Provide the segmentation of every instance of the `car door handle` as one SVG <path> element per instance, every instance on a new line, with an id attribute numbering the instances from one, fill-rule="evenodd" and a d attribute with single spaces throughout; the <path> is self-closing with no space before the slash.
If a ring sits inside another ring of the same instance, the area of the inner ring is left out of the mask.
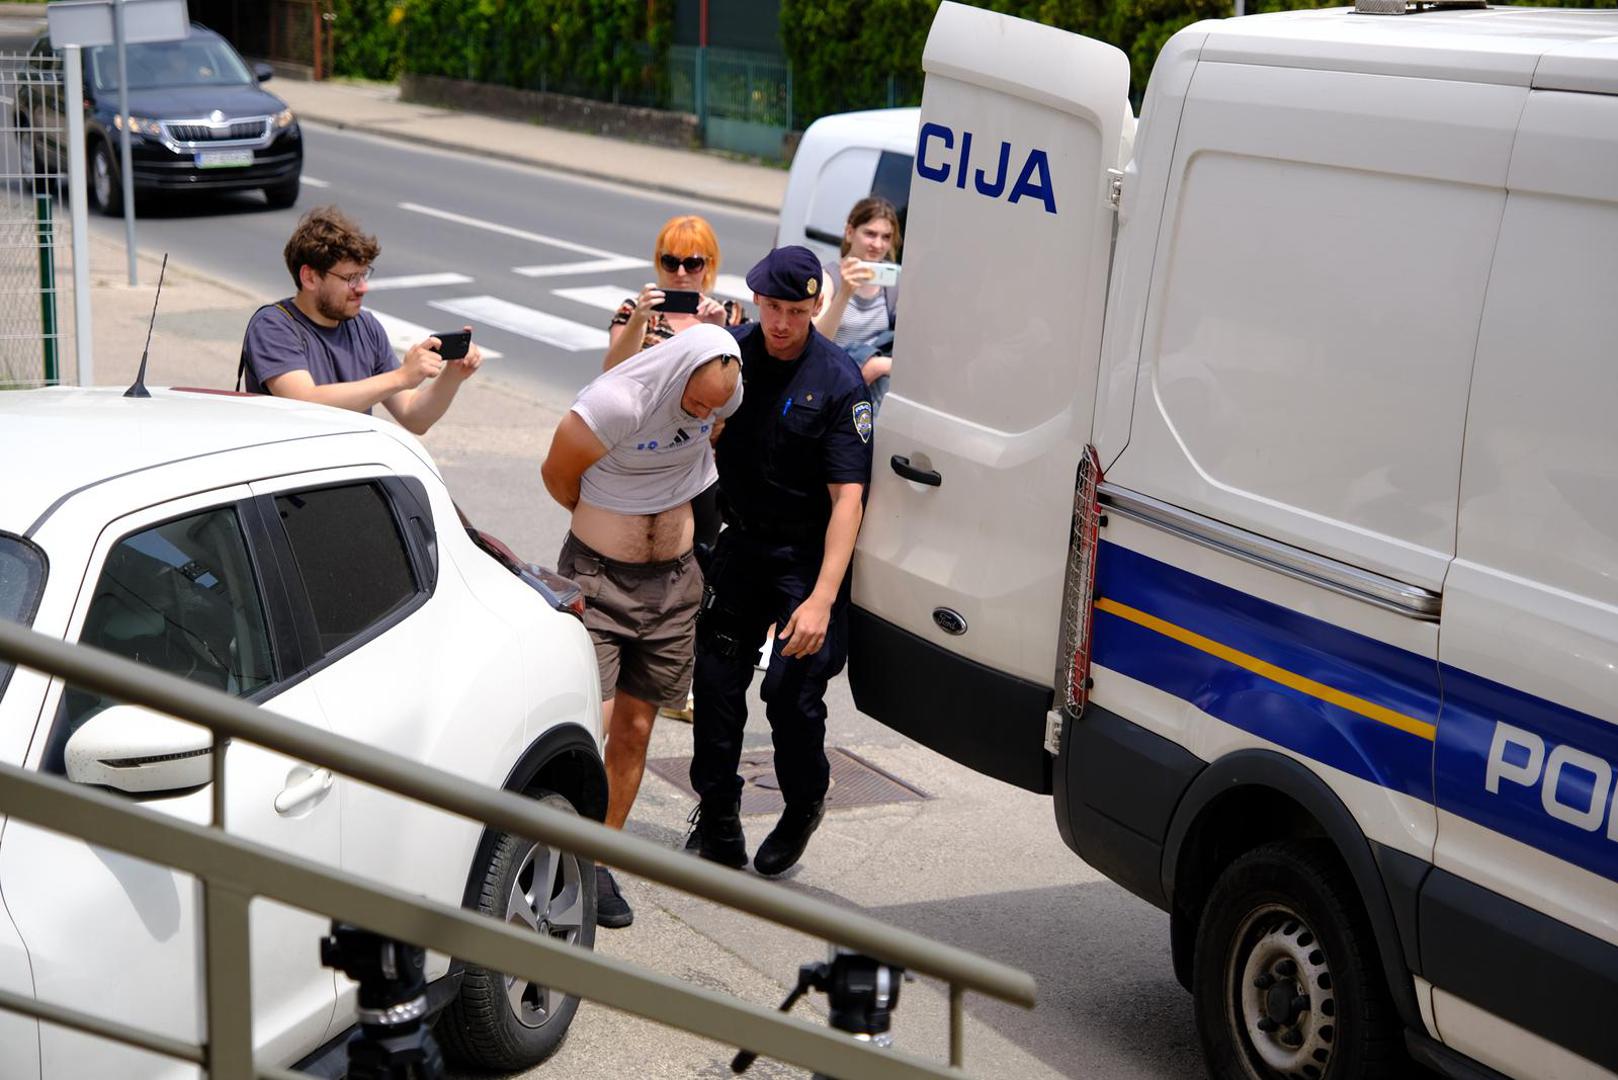
<path id="1" fill-rule="evenodd" d="M 299 781 L 284 788 L 274 799 L 274 809 L 278 814 L 287 815 L 323 797 L 334 785 L 334 776 L 329 769 L 321 768 Z"/>
<path id="2" fill-rule="evenodd" d="M 941 486 L 941 474 L 935 470 L 924 470 L 914 467 L 906 456 L 896 454 L 891 457 L 890 463 L 894 472 L 906 479 L 925 485 L 935 487 Z"/>

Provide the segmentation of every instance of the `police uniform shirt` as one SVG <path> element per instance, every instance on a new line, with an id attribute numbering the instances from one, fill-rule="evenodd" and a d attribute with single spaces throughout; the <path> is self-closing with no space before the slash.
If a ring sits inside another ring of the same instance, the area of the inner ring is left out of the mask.
<path id="1" fill-rule="evenodd" d="M 729 419 L 716 449 L 721 488 L 731 513 L 743 526 L 821 541 L 830 518 L 829 484 L 871 482 L 873 413 L 864 379 L 846 352 L 812 328 L 802 355 L 787 362 L 768 355 L 761 324 L 753 323 L 732 329 L 740 345 L 745 392 L 740 409 Z"/>

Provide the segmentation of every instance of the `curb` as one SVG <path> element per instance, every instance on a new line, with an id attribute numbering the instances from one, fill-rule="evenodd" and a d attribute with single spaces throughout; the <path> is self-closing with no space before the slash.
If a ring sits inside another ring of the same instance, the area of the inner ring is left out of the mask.
<path id="1" fill-rule="evenodd" d="M 487 158 L 593 180 L 609 182 L 662 194 L 694 199 L 734 209 L 776 216 L 780 213 L 780 205 L 697 190 L 679 185 L 638 179 L 581 166 L 533 158 L 494 147 L 476 147 L 477 152 Z M 362 133 L 398 142 L 456 152 L 464 152 L 471 148 L 464 143 L 412 133 L 405 135 L 390 127 L 338 119 L 302 110 L 299 114 L 300 120 L 336 129 Z"/>

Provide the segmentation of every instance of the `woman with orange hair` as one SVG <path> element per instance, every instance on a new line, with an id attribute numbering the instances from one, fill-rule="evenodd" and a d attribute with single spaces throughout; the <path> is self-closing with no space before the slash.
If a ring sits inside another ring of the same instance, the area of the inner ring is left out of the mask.
<path id="1" fill-rule="evenodd" d="M 746 320 L 741 304 L 732 301 L 718 302 L 709 295 L 717 278 L 720 262 L 718 243 L 710 224 L 701 216 L 685 215 L 670 219 L 661 229 L 654 245 L 653 258 L 657 280 L 644 286 L 637 297 L 626 299 L 613 316 L 609 329 L 609 346 L 603 362 L 603 371 L 701 321 L 724 326 L 737 325 Z M 695 313 L 664 312 L 661 307 L 669 290 L 699 292 Z"/>

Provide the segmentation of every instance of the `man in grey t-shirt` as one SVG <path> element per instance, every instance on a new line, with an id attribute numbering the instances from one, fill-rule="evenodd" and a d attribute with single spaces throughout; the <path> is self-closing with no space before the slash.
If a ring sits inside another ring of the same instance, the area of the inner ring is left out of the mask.
<path id="1" fill-rule="evenodd" d="M 702 593 L 702 576 L 693 559 L 694 519 L 688 502 L 716 479 L 711 440 L 741 402 L 740 360 L 736 338 L 720 327 L 698 324 L 616 366 L 586 386 L 559 425 L 541 472 L 547 491 L 573 515 L 558 563 L 559 572 L 579 582 L 586 598 L 585 623 L 597 651 L 606 737 L 605 762 L 609 786 L 608 826 L 622 828 L 640 787 L 650 735 L 659 707 L 684 707 L 693 671 L 695 620 Z M 615 928 L 629 925 L 634 915 L 607 869 L 597 868 L 598 924 Z"/>
<path id="2" fill-rule="evenodd" d="M 432 336 L 410 348 L 401 364 L 377 318 L 361 309 L 372 264 L 380 252 L 379 244 L 333 206 L 314 209 L 303 217 L 284 249 L 285 262 L 298 291 L 292 298 L 260 308 L 250 320 L 244 337 L 241 364 L 247 391 L 312 401 L 368 413 L 381 402 L 402 426 L 420 436 L 448 409 L 460 385 L 480 367 L 483 355 L 474 344 L 462 360 L 446 361 L 438 353 L 440 341 Z"/>

